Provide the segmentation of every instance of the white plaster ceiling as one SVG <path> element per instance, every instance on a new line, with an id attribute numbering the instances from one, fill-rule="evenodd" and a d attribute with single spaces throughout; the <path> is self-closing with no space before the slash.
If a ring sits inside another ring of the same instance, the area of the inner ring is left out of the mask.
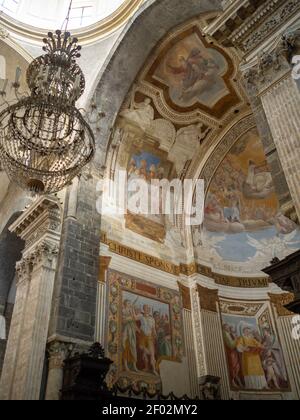
<path id="1" fill-rule="evenodd" d="M 62 27 L 70 5 L 70 0 L 0 0 L 0 11 L 1 11 L 21 22 L 35 27 L 49 29 L 57 29 Z M 69 29 L 81 28 L 92 24 L 107 18 L 126 2 L 126 0 L 73 0 L 69 25 Z"/>

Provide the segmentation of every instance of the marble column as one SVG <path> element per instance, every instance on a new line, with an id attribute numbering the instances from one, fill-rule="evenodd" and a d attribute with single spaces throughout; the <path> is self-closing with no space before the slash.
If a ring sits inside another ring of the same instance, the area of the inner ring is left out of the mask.
<path id="1" fill-rule="evenodd" d="M 300 169 L 299 165 L 300 157 L 300 91 L 293 77 L 292 68 L 290 61 L 293 54 L 298 52 L 294 49 L 295 41 L 287 40 L 284 36 L 272 52 L 267 52 L 258 58 L 258 63 L 252 68 L 247 70 L 244 75 L 248 85 L 254 87 L 257 95 L 261 100 L 263 107 L 272 135 L 293 201 L 299 221 L 300 219 Z"/>
<path id="2" fill-rule="evenodd" d="M 271 172 L 275 189 L 282 211 L 285 215 L 294 219 L 294 208 L 288 185 L 279 158 L 277 149 L 275 145 L 269 124 L 264 109 L 261 98 L 256 95 L 256 90 L 249 86 L 247 91 L 253 114 L 257 125 L 257 129 L 262 142 L 267 161 Z"/>
<path id="3" fill-rule="evenodd" d="M 61 342 L 55 341 L 48 344 L 48 353 L 49 357 L 48 362 L 48 374 L 46 392 L 45 400 L 55 401 L 60 399 L 60 390 L 62 389 L 63 379 L 63 361 L 67 358 L 69 350 L 73 347 L 71 344 Z"/>
<path id="4" fill-rule="evenodd" d="M 76 220 L 77 214 L 78 196 L 80 179 L 78 178 L 80 177 L 75 177 L 72 182 L 72 184 L 69 188 L 68 203 L 67 212 L 67 216 Z"/>
<path id="5" fill-rule="evenodd" d="M 270 89 L 262 95 L 262 102 L 271 128 L 283 169 L 284 169 L 286 177 L 293 198 L 299 221 L 300 219 L 300 168 L 299 164 L 300 158 L 300 94 L 296 84 L 290 74 L 278 82 Z"/>
<path id="6" fill-rule="evenodd" d="M 60 238 L 61 212 L 57 197 L 40 197 L 24 212 L 9 229 L 14 232 L 25 241 L 25 247 L 22 259 L 17 265 L 17 290 L 16 299 L 8 341 L 1 380 L 0 385 L 0 398 L 6 400 L 38 400 L 40 396 L 41 385 L 45 356 L 53 292 Z"/>

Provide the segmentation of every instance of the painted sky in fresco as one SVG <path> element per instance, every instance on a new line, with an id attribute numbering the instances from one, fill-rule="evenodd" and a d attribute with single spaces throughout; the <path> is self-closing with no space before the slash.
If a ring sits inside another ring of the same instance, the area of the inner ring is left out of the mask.
<path id="1" fill-rule="evenodd" d="M 256 131 L 252 131 L 240 139 L 225 158 L 213 177 L 206 200 L 204 229 L 207 246 L 213 246 L 216 254 L 220 259 L 231 262 L 253 262 L 257 261 L 269 263 L 275 256 L 282 258 L 300 248 L 300 231 L 297 225 L 281 213 L 272 178 L 264 153 L 261 141 Z"/>

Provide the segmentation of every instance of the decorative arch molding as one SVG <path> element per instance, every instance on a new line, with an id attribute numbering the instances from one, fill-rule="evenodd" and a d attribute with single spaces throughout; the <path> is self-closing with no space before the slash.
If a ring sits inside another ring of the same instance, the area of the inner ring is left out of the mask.
<path id="1" fill-rule="evenodd" d="M 253 114 L 246 115 L 237 122 L 235 121 L 232 126 L 228 128 L 226 132 L 216 137 L 214 141 L 214 147 L 211 147 L 204 156 L 199 161 L 199 155 L 196 156 L 194 160 L 194 165 L 191 165 L 186 177 L 194 180 L 194 182 L 199 179 L 203 179 L 205 183 L 205 195 L 207 194 L 209 187 L 214 175 L 224 159 L 234 145 L 243 135 L 257 127 L 255 119 Z M 188 244 L 193 244 L 192 235 L 192 228 L 188 226 L 185 230 L 186 240 Z M 180 215 L 177 220 L 178 226 L 183 226 L 183 221 Z M 190 250 L 192 253 L 193 246 Z"/>
<path id="2" fill-rule="evenodd" d="M 10 47 L 26 61 L 29 63 L 33 60 L 33 56 L 26 50 L 17 42 L 15 40 L 11 38 L 8 32 L 0 26 L 0 41 L 4 42 L 6 44 Z"/>
<path id="3" fill-rule="evenodd" d="M 209 187 L 212 179 L 214 175 L 226 156 L 230 151 L 234 145 L 238 142 L 241 137 L 251 130 L 256 128 L 256 122 L 253 114 L 251 114 L 242 119 L 236 124 L 228 130 L 226 134 L 221 138 L 218 144 L 210 155 L 200 173 L 199 178 L 205 180 L 205 190 L 207 194 Z"/>
<path id="4" fill-rule="evenodd" d="M 221 10 L 221 2 L 218 0 L 191 0 L 187 3 L 180 0 L 148 0 L 139 10 L 124 30 L 115 45 L 105 63 L 97 79 L 95 97 L 97 103 L 100 107 L 105 116 L 102 121 L 102 128 L 100 136 L 98 140 L 100 151 L 107 148 L 111 130 L 114 125 L 122 105 L 139 72 L 145 63 L 152 51 L 161 40 L 164 37 L 173 29 L 183 23 L 197 16 L 211 12 Z M 98 154 L 96 158 L 96 163 L 104 165 L 105 157 Z"/>
<path id="5" fill-rule="evenodd" d="M 0 55 L 0 77 L 1 79 L 5 79 L 6 77 L 6 61 L 4 56 Z"/>

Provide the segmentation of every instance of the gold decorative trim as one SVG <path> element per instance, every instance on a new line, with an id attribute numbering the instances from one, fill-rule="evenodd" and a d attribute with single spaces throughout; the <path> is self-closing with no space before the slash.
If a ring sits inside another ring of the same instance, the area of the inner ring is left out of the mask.
<path id="1" fill-rule="evenodd" d="M 215 283 L 219 285 L 231 287 L 246 288 L 269 288 L 270 278 L 268 277 L 255 278 L 247 277 L 238 277 L 223 275 L 216 273 L 209 267 L 202 265 L 198 264 L 197 271 L 200 274 L 213 279 Z"/>
<path id="2" fill-rule="evenodd" d="M 80 43 L 83 45 L 92 43 L 105 36 L 115 31 L 127 22 L 132 15 L 137 11 L 139 7 L 143 4 L 144 0 L 126 0 L 115 12 L 106 18 L 94 24 L 84 28 L 75 30 L 72 30 L 72 34 L 80 39 Z M 32 26 L 28 25 L 10 17 L 5 14 L 1 14 L 1 24 L 6 30 L 18 36 L 34 42 L 40 42 L 43 38 L 47 29 L 36 28 Z"/>
<path id="3" fill-rule="evenodd" d="M 203 265 L 192 263 L 188 265 L 184 264 L 176 265 L 168 261 L 165 261 L 150 255 L 126 246 L 118 242 L 111 240 L 107 237 L 106 233 L 102 232 L 101 237 L 101 242 L 109 247 L 109 250 L 114 253 L 123 257 L 128 258 L 137 262 L 176 276 L 184 275 L 188 277 L 198 274 L 203 275 L 214 280 L 216 284 L 230 287 L 254 289 L 255 288 L 269 288 L 270 277 L 252 278 L 245 278 L 222 275 L 217 273 L 214 273 L 212 269 Z"/>
<path id="4" fill-rule="evenodd" d="M 285 305 L 287 305 L 295 300 L 295 296 L 293 293 L 275 294 L 269 293 L 270 300 L 271 304 L 273 304 L 276 310 L 279 317 L 290 316 L 295 314 L 291 312 L 287 309 L 286 310 Z"/>
<path id="5" fill-rule="evenodd" d="M 108 269 L 111 262 L 111 257 L 100 256 L 100 260 L 99 277 L 99 282 L 102 283 L 106 283 L 106 273 Z"/>
<path id="6" fill-rule="evenodd" d="M 180 291 L 182 299 L 182 304 L 184 309 L 191 311 L 192 310 L 192 306 L 191 299 L 190 289 L 179 282 L 178 283 L 179 291 Z"/>
<path id="7" fill-rule="evenodd" d="M 180 267 L 180 273 L 189 277 L 197 273 L 197 265 L 196 263 L 192 263 L 188 265 L 184 264 L 181 264 Z"/>
<path id="8" fill-rule="evenodd" d="M 117 242 L 108 239 L 104 233 L 101 238 L 101 242 L 108 246 L 110 251 L 123 257 L 130 259 L 148 266 L 173 275 L 179 276 L 180 272 L 180 267 L 152 256 L 125 246 Z"/>

